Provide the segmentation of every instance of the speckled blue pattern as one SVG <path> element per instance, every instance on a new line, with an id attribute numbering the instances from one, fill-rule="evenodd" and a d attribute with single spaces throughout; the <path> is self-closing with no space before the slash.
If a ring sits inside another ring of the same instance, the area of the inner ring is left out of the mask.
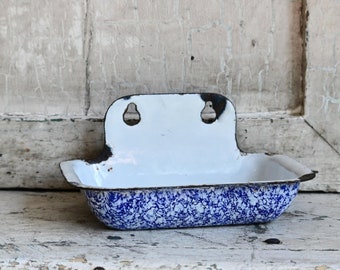
<path id="1" fill-rule="evenodd" d="M 230 185 L 211 187 L 187 188 L 167 188 L 121 191 L 111 191 L 89 190 L 84 191 L 85 195 L 92 210 L 99 220 L 109 227 L 117 229 L 148 229 L 189 227 L 240 224 L 258 223 L 270 221 L 281 215 L 297 194 L 299 182 L 295 182 L 278 184 L 256 184 Z"/>

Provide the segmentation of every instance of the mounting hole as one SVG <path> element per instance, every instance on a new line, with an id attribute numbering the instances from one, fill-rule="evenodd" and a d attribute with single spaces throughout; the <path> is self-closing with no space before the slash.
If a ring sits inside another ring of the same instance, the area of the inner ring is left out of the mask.
<path id="1" fill-rule="evenodd" d="M 133 126 L 139 123 L 141 119 L 139 111 L 137 109 L 137 105 L 134 103 L 129 103 L 123 114 L 123 120 L 127 125 L 132 126 Z"/>
<path id="2" fill-rule="evenodd" d="M 210 124 L 216 121 L 216 113 L 213 107 L 213 105 L 212 101 L 206 101 L 203 110 L 201 112 L 201 118 L 204 123 L 209 124 Z"/>

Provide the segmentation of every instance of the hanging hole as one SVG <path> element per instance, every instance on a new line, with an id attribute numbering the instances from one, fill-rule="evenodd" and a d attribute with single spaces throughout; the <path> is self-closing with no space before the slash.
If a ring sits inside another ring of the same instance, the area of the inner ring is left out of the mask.
<path id="1" fill-rule="evenodd" d="M 137 105 L 134 103 L 129 103 L 123 114 L 123 119 L 126 124 L 130 126 L 133 126 L 139 123 L 141 119 L 140 114 L 137 109 Z"/>
<path id="2" fill-rule="evenodd" d="M 201 112 L 201 118 L 204 123 L 208 124 L 213 123 L 216 119 L 216 113 L 213 107 L 213 105 L 212 101 L 206 101 L 205 106 Z"/>

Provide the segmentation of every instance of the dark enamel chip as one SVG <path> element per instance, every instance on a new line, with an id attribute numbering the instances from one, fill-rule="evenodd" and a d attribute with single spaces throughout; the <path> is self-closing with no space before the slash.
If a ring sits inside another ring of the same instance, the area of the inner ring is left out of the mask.
<path id="1" fill-rule="evenodd" d="M 270 238 L 263 241 L 264 242 L 267 244 L 281 244 L 282 243 L 279 239 L 275 238 Z"/>

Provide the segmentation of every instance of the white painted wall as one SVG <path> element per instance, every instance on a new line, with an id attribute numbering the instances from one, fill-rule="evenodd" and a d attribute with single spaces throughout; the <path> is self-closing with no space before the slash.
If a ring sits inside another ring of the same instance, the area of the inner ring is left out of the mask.
<path id="1" fill-rule="evenodd" d="M 308 2 L 309 12 L 307 53 L 306 94 L 306 119 L 325 140 L 330 143 L 338 154 L 340 153 L 340 10 L 340 2 L 331 0 L 321 1 L 314 0 Z"/>
<path id="2" fill-rule="evenodd" d="M 300 34 L 301 0 L 290 1 L 216 1 L 182 1 L 102 1 L 98 0 L 78 1 L 57 1 L 47 2 L 42 0 L 23 2 L 5 0 L 1 2 L 0 21 L 1 66 L 0 71 L 0 114 L 42 115 L 67 117 L 88 115 L 102 117 L 108 105 L 119 96 L 136 93 L 209 91 L 224 93 L 235 101 L 240 112 L 252 112 L 298 110 L 302 99 L 301 80 L 302 38 Z"/>
<path id="3" fill-rule="evenodd" d="M 102 119 L 108 106 L 118 97 L 138 93 L 173 92 L 216 92 L 224 94 L 233 100 L 239 113 L 240 122 L 238 133 L 240 146 L 245 150 L 278 152 L 289 155 L 320 171 L 319 178 L 313 183 L 305 186 L 305 190 L 340 190 L 340 148 L 339 144 L 340 132 L 340 85 L 338 77 L 340 5 L 338 0 L 250 0 L 214 0 L 210 1 L 172 0 L 168 1 L 134 0 L 105 1 L 97 0 L 75 1 L 24 1 L 2 0 L 0 7 L 0 186 L 11 187 L 42 187 L 53 188 L 66 187 L 59 172 L 58 164 L 61 160 L 94 156 L 99 153 L 103 140 L 101 122 L 94 122 L 89 119 Z M 285 134 L 277 134 L 278 130 L 283 130 Z"/>

